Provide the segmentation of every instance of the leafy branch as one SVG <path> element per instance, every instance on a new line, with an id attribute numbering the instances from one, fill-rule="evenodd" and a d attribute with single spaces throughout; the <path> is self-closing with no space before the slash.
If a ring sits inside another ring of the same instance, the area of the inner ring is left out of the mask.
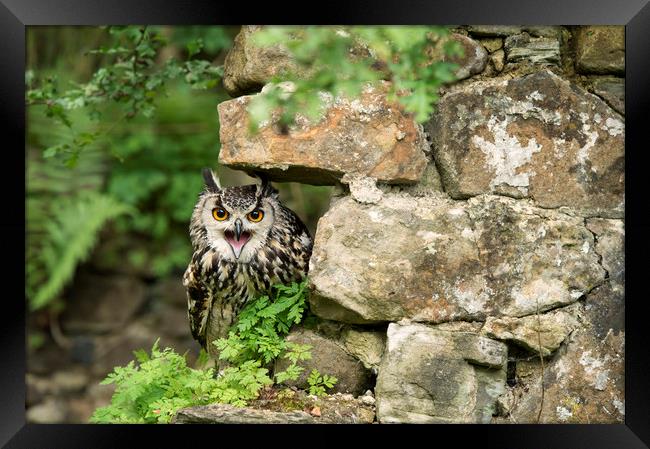
<path id="1" fill-rule="evenodd" d="M 145 26 L 141 27 L 108 27 L 108 32 L 115 37 L 113 45 L 92 50 L 87 53 L 106 57 L 106 63 L 94 73 L 86 84 L 77 84 L 71 89 L 60 91 L 56 77 L 50 76 L 41 81 L 40 85 L 36 87 L 33 72 L 26 72 L 26 106 L 45 106 L 45 115 L 62 123 L 71 131 L 70 138 L 44 150 L 44 157 L 52 157 L 66 153 L 65 164 L 71 167 L 75 166 L 82 151 L 98 139 L 106 136 L 123 120 L 129 120 L 140 114 L 150 118 L 156 109 L 155 100 L 165 92 L 166 83 L 175 79 L 182 79 L 194 89 L 207 89 L 215 87 L 223 74 L 223 66 L 214 66 L 207 60 L 193 59 L 202 49 L 204 45 L 202 38 L 196 38 L 186 44 L 188 59 L 183 63 L 172 57 L 160 64 L 156 62 L 161 58 L 161 50 L 168 41 L 154 28 Z M 69 114 L 73 110 L 87 107 L 89 118 L 96 120 L 115 105 L 120 109 L 120 117 L 103 130 L 81 131 L 74 126 Z"/>
<path id="2" fill-rule="evenodd" d="M 255 132 L 263 123 L 276 118 L 282 130 L 286 132 L 299 113 L 311 120 L 318 120 L 324 112 L 324 92 L 336 96 L 354 97 L 359 95 L 365 85 L 384 79 L 391 81 L 388 100 L 397 101 L 420 122 L 426 121 L 431 114 L 438 99 L 438 90 L 445 83 L 454 82 L 457 65 L 443 60 L 445 56 L 462 56 L 462 47 L 455 41 L 448 39 L 449 33 L 445 27 L 435 26 L 315 27 L 268 27 L 254 34 L 254 42 L 260 47 L 283 45 L 288 49 L 296 63 L 295 68 L 286 70 L 274 77 L 270 86 L 252 100 L 248 108 L 251 124 L 251 131 Z"/>

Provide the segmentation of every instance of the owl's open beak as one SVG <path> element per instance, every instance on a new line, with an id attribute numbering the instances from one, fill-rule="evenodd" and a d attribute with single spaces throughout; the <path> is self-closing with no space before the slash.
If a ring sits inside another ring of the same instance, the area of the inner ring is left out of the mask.
<path id="1" fill-rule="evenodd" d="M 242 232 L 242 223 L 241 219 L 237 219 L 235 222 L 235 235 L 237 240 L 241 240 L 240 239 Z"/>
<path id="2" fill-rule="evenodd" d="M 233 250 L 235 257 L 238 259 L 244 246 L 248 241 L 252 237 L 250 233 L 242 229 L 242 222 L 240 218 L 235 221 L 235 232 L 229 230 L 225 231 L 224 235 L 226 240 L 229 244 Z"/>

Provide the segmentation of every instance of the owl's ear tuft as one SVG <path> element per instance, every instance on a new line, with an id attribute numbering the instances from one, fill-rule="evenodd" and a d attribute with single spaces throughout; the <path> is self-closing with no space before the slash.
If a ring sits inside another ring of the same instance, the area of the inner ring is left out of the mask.
<path id="1" fill-rule="evenodd" d="M 202 172 L 205 183 L 208 191 L 215 193 L 218 193 L 221 189 L 221 185 L 219 179 L 215 173 L 211 169 L 207 168 L 203 168 Z"/>
<path id="2" fill-rule="evenodd" d="M 265 174 L 256 172 L 252 175 L 258 179 L 256 191 L 257 198 L 268 197 L 278 198 L 278 190 L 273 187 Z"/>

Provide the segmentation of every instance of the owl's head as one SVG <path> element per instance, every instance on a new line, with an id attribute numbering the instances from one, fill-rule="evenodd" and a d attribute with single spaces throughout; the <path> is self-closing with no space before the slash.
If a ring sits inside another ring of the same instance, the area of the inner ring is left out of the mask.
<path id="1" fill-rule="evenodd" d="M 206 189 L 200 196 L 193 213 L 190 233 L 195 246 L 208 246 L 214 249 L 225 259 L 233 262 L 248 263 L 264 244 L 274 224 L 277 215 L 279 202 L 277 189 L 273 188 L 265 177 L 258 175 L 259 180 L 258 184 L 222 188 L 217 178 L 210 169 L 204 169 L 203 173 Z"/>

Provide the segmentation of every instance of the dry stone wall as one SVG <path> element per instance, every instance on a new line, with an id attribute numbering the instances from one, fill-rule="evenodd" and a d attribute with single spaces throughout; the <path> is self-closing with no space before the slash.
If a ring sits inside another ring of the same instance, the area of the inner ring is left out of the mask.
<path id="1" fill-rule="evenodd" d="M 340 186 L 327 213 L 319 220 L 310 266 L 311 310 L 323 320 L 315 328 L 295 330 L 291 339 L 318 347 L 312 364 L 322 372 L 334 371 L 343 379 L 337 391 L 357 395 L 374 386 L 377 422 L 430 423 L 461 422 L 502 423 L 611 423 L 624 421 L 624 137 L 624 36 L 622 27 L 498 26 L 457 26 L 453 36 L 466 50 L 457 74 L 460 81 L 443 89 L 437 111 L 424 126 L 418 124 L 397 104 L 386 100 L 387 82 L 365 90 L 359 99 L 328 98 L 328 112 L 318 124 L 302 118 L 284 134 L 272 123 L 263 123 L 259 135 L 248 135 L 246 107 L 252 96 L 273 76 L 294 63 L 284 48 L 257 49 L 250 40 L 259 27 L 243 27 L 226 62 L 224 85 L 235 98 L 219 105 L 222 164 L 238 169 L 266 171 L 273 180 Z"/>

